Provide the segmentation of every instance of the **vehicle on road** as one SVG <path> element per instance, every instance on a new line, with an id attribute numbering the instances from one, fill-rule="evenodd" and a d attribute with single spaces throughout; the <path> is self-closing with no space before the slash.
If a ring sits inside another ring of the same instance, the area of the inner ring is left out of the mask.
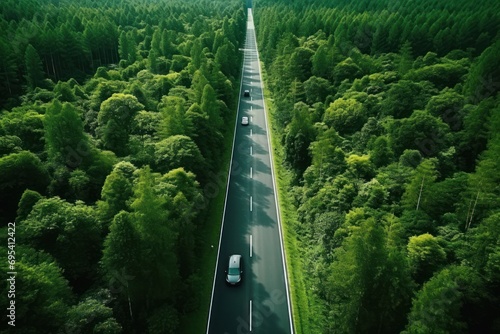
<path id="1" fill-rule="evenodd" d="M 244 90 L 244 95 L 243 93 L 244 97 L 250 97 L 250 91 L 248 90 Z"/>
<path id="2" fill-rule="evenodd" d="M 240 283 L 241 281 L 243 271 L 242 270 L 242 256 L 238 254 L 234 254 L 229 257 L 229 261 L 228 268 L 226 272 L 226 282 L 231 285 L 235 285 Z"/>
<path id="3" fill-rule="evenodd" d="M 241 124 L 244 125 L 244 126 L 249 124 L 249 120 L 248 117 L 244 116 L 242 118 Z"/>

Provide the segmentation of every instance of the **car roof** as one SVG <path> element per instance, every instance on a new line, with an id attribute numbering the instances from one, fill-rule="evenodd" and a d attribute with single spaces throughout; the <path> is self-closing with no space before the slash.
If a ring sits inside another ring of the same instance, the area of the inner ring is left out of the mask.
<path id="1" fill-rule="evenodd" d="M 229 267 L 232 268 L 239 268 L 240 265 L 241 255 L 235 254 L 233 255 L 231 255 L 229 261 Z"/>

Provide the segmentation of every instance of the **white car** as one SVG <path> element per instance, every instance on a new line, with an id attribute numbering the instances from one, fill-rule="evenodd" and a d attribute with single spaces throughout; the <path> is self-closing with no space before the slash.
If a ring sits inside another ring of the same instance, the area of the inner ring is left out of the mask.
<path id="1" fill-rule="evenodd" d="M 240 283 L 241 281 L 243 271 L 242 270 L 242 256 L 238 254 L 234 254 L 229 257 L 228 269 L 226 271 L 226 282 L 231 285 L 236 285 Z"/>
<path id="2" fill-rule="evenodd" d="M 243 116 L 242 119 L 241 124 L 245 126 L 249 124 L 249 118 L 245 116 Z"/>

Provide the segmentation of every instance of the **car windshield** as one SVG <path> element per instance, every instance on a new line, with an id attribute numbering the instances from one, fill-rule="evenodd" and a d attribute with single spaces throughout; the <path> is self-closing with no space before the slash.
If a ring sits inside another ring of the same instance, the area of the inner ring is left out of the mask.
<path id="1" fill-rule="evenodd" d="M 239 273 L 239 272 L 238 268 L 229 268 L 228 273 L 228 275 L 238 275 Z"/>

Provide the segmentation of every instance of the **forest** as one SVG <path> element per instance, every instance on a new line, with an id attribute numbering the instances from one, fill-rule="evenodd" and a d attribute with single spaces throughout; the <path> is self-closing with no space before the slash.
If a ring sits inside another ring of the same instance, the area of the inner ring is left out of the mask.
<path id="1" fill-rule="evenodd" d="M 499 1 L 367 0 L 352 1 L 346 0 L 256 0 L 255 19 L 261 60 L 264 67 L 274 134 L 277 138 L 275 148 L 279 177 L 285 180 L 281 187 L 280 205 L 284 210 L 291 279 L 295 327 L 302 333 L 500 333 L 500 95 L 500 5 Z"/>
<path id="2" fill-rule="evenodd" d="M 200 278 L 197 256 L 205 245 L 202 241 L 207 212 L 221 184 L 213 184 L 222 167 L 221 157 L 227 149 L 225 139 L 232 131 L 239 89 L 241 54 L 238 50 L 244 39 L 247 18 L 244 3 L 238 0 L 159 0 L 108 0 L 4 0 L 0 9 L 0 215 L 2 248 L 1 271 L 10 272 L 7 259 L 15 258 L 16 316 L 15 329 L 2 320 L 0 329 L 4 333 L 77 333 L 179 333 L 183 319 L 205 303 L 197 288 Z M 2 284 L 1 305 L 9 305 L 8 284 Z M 7 235 L 15 239 L 15 246 L 7 243 Z M 15 224 L 15 231 L 7 228 Z"/>

